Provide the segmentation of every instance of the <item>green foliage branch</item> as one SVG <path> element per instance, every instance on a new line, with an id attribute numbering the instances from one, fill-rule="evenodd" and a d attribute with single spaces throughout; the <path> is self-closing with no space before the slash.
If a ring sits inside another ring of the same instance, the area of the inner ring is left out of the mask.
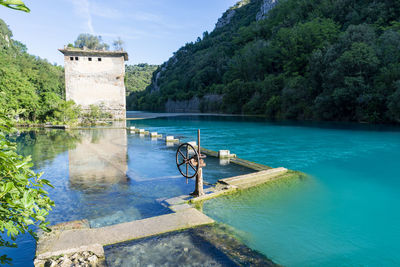
<path id="1" fill-rule="evenodd" d="M 77 48 L 83 49 L 85 47 L 89 49 L 96 50 L 100 50 L 104 49 L 105 50 L 109 50 L 109 45 L 103 42 L 102 38 L 103 37 L 94 35 L 87 33 L 81 33 L 77 38 L 74 43 L 74 47 Z"/>
<path id="2" fill-rule="evenodd" d="M 0 234 L 0 247 L 17 247 L 15 242 L 18 235 L 26 233 L 31 234 L 36 240 L 37 236 L 34 230 L 37 227 L 45 231 L 49 231 L 48 224 L 46 218 L 54 203 L 49 197 L 48 192 L 44 189 L 48 186 L 52 187 L 49 181 L 41 178 L 41 173 L 36 173 L 31 169 L 33 165 L 30 156 L 26 157 L 20 156 L 16 151 L 16 144 L 8 140 L 7 135 L 14 131 L 12 122 L 6 114 L 5 110 L 0 110 Z M 10 263 L 12 260 L 3 254 L 0 258 L 0 264 Z M 11 242 L 4 238 L 4 233 L 10 238 Z"/>

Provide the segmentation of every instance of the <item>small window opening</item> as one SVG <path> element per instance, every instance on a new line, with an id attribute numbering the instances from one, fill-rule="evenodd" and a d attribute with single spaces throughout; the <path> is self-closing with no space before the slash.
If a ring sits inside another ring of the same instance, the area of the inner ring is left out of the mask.
<path id="1" fill-rule="evenodd" d="M 72 57 L 70 57 L 70 59 L 72 62 L 74 58 Z"/>
<path id="2" fill-rule="evenodd" d="M 79 60 L 79 58 L 77 57 L 75 57 L 75 60 Z"/>
<path id="3" fill-rule="evenodd" d="M 102 59 L 100 58 L 98 58 L 98 61 L 102 61 Z"/>
<path id="4" fill-rule="evenodd" d="M 88 61 L 92 61 L 92 58 L 90 57 L 89 56 Z"/>

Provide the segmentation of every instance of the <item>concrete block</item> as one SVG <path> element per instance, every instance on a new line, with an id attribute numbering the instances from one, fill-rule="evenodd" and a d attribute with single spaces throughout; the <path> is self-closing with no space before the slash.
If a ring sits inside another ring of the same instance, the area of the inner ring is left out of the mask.
<path id="1" fill-rule="evenodd" d="M 132 126 L 128 128 L 132 131 L 135 131 L 136 127 L 134 126 Z"/>
<path id="2" fill-rule="evenodd" d="M 153 139 L 153 137 L 156 138 L 158 137 L 158 133 L 156 132 L 151 132 L 150 135 Z"/>
<path id="3" fill-rule="evenodd" d="M 174 136 L 166 136 L 166 141 L 169 142 L 170 141 L 171 143 L 174 139 Z"/>
<path id="4" fill-rule="evenodd" d="M 219 150 L 218 155 L 219 158 L 229 158 L 230 156 L 230 151 L 228 150 Z"/>
<path id="5" fill-rule="evenodd" d="M 145 129 L 139 129 L 139 133 L 142 134 L 146 133 L 145 132 Z"/>

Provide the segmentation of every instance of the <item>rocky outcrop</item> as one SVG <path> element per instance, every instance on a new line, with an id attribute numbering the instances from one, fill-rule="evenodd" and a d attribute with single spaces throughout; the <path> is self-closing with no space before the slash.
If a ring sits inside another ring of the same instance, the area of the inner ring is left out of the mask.
<path id="1" fill-rule="evenodd" d="M 160 91 L 159 80 L 161 76 L 166 70 L 168 66 L 176 64 L 178 61 L 177 55 L 175 53 L 170 59 L 162 64 L 160 70 L 156 73 L 155 77 L 152 81 L 151 86 L 151 92 L 156 92 Z M 181 51 L 184 52 L 188 52 L 185 50 Z"/>
<path id="2" fill-rule="evenodd" d="M 224 15 L 220 18 L 219 18 L 217 23 L 216 24 L 215 29 L 217 29 L 223 27 L 228 24 L 229 24 L 231 20 L 236 13 L 237 12 L 233 9 L 231 9 L 224 13 Z"/>
<path id="3" fill-rule="evenodd" d="M 152 83 L 151 92 L 157 92 L 161 89 L 160 88 L 158 84 L 158 81 L 161 75 L 161 71 L 163 70 L 161 70 L 157 72 L 154 79 L 153 79 Z"/>
<path id="4" fill-rule="evenodd" d="M 193 113 L 206 112 L 216 112 L 220 111 L 220 104 L 221 106 L 223 96 L 215 94 L 208 94 L 201 98 L 195 97 L 188 100 L 177 101 L 169 99 L 165 105 L 165 112 L 189 112 Z"/>
<path id="5" fill-rule="evenodd" d="M 169 99 L 168 100 L 165 105 L 165 111 L 168 112 L 187 112 L 196 113 L 200 112 L 200 99 L 197 97 L 193 97 L 192 99 L 188 100 L 177 101 Z"/>
<path id="6" fill-rule="evenodd" d="M 263 2 L 260 8 L 260 11 L 257 13 L 256 18 L 257 21 L 264 19 L 267 15 L 270 10 L 275 6 L 278 1 L 279 0 L 263 0 Z"/>

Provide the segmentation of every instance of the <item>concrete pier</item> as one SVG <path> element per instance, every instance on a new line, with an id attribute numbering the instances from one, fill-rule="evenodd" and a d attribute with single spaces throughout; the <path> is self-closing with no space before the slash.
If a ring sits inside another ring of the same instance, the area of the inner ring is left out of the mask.
<path id="1" fill-rule="evenodd" d="M 215 221 L 199 211 L 189 206 L 189 208 L 181 209 L 174 213 L 115 225 L 91 229 L 93 228 L 76 229 L 60 231 L 54 231 L 38 241 L 36 254 L 38 259 L 42 259 L 63 254 L 70 252 L 79 251 L 83 248 L 90 250 L 92 248 L 123 242 L 136 239 L 189 228 L 202 225 L 211 224 Z"/>
<path id="2" fill-rule="evenodd" d="M 166 136 L 166 139 L 165 139 L 167 143 L 179 143 L 179 139 L 175 139 L 174 136 Z"/>

